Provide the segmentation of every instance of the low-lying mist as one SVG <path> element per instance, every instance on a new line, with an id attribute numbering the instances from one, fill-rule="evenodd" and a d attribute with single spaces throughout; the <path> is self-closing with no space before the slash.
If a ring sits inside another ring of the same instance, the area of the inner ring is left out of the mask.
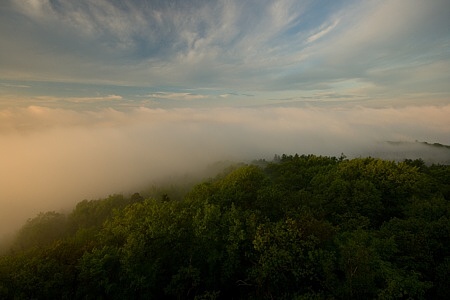
<path id="1" fill-rule="evenodd" d="M 14 231 L 28 218 L 41 211 L 56 210 L 70 210 L 78 201 L 103 197 L 116 193 L 129 193 L 138 191 L 153 181 L 173 175 L 201 172 L 208 165 L 220 160 L 244 161 L 260 158 L 271 159 L 275 154 L 292 153 L 340 156 L 342 152 L 349 157 L 372 155 L 395 159 L 422 157 L 436 163 L 450 161 L 449 148 L 439 149 L 407 142 L 400 147 L 385 141 L 398 141 L 413 142 L 417 140 L 435 143 L 450 144 L 450 105 L 438 107 L 414 107 L 375 109 L 369 108 L 261 108 L 159 109 L 140 108 L 124 111 L 109 109 L 98 111 L 78 111 L 37 107 L 6 109 L 0 111 L 0 236 Z"/>

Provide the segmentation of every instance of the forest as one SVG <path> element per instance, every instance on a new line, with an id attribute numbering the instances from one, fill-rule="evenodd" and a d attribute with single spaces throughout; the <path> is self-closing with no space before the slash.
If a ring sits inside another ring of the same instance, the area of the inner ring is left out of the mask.
<path id="1" fill-rule="evenodd" d="M 447 299 L 450 288 L 450 165 L 426 164 L 420 159 L 399 162 L 372 158 L 333 157 L 297 155 L 276 155 L 273 161 L 257 160 L 252 163 L 231 165 L 216 176 L 197 183 L 189 187 L 173 185 L 167 188 L 156 189 L 148 195 L 112 195 L 103 199 L 81 201 L 67 214 L 54 211 L 43 212 L 28 220 L 17 233 L 10 248 L 0 256 L 0 299 Z"/>

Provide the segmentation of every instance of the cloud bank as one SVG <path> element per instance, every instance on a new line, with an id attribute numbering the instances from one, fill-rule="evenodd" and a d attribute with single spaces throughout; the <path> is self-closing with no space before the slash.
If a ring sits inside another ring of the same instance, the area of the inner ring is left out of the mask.
<path id="1" fill-rule="evenodd" d="M 393 150 L 382 145 L 386 141 L 424 141 L 450 144 L 450 106 L 433 106 L 375 109 L 362 107 L 352 108 L 322 108 L 318 107 L 300 108 L 264 107 L 256 108 L 160 109 L 138 108 L 122 111 L 107 109 L 96 111 L 78 111 L 34 106 L 0 110 L 0 222 L 1 234 L 8 232 L 39 211 L 69 209 L 78 201 L 106 196 L 113 193 L 138 191 L 149 182 L 172 175 L 200 171 L 208 164 L 227 159 L 242 161 L 258 158 L 272 159 L 275 154 L 290 153 L 331 155 L 338 156 L 343 153 L 350 157 Z"/>

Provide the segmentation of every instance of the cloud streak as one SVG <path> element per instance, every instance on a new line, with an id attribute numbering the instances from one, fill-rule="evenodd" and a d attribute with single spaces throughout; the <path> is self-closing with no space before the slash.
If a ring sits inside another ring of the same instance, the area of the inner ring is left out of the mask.
<path id="1" fill-rule="evenodd" d="M 159 92 L 148 95 L 149 98 L 163 99 L 178 100 L 195 100 L 209 98 L 205 95 L 189 93 L 176 93 L 160 92 Z"/>

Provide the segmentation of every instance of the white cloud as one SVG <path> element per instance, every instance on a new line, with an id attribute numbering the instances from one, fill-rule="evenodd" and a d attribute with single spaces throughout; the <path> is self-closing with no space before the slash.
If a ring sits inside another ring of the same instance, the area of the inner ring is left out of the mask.
<path id="1" fill-rule="evenodd" d="M 323 28 L 319 28 L 319 31 L 308 37 L 306 41 L 307 43 L 311 43 L 321 38 L 327 34 L 337 26 L 339 22 L 338 19 L 331 24 L 326 26 L 323 26 Z"/>
<path id="2" fill-rule="evenodd" d="M 0 83 L 0 87 L 13 88 L 20 88 L 18 89 L 27 88 L 31 88 L 31 86 L 30 85 L 18 84 L 4 83 Z"/>
<path id="3" fill-rule="evenodd" d="M 298 2 L 285 0 L 275 2 L 243 3 L 236 1 L 226 1 L 202 4 L 178 2 L 174 6 L 152 3 L 146 6 L 135 2 L 128 2 L 121 7 L 111 2 L 102 0 L 93 2 L 60 0 L 55 6 L 46 1 L 39 1 L 41 8 L 39 14 L 30 12 L 27 5 L 17 0 L 16 9 L 36 22 L 35 29 L 20 31 L 24 24 L 19 24 L 18 34 L 12 35 L 8 33 L 10 42 L 3 46 L 10 54 L 8 67 L 5 71 L 11 79 L 17 79 L 25 74 L 32 78 L 38 75 L 40 80 L 44 77 L 55 80 L 100 80 L 113 82 L 144 83 L 153 82 L 157 85 L 167 82 L 197 82 L 201 80 L 220 82 L 228 81 L 233 84 L 241 82 L 247 71 L 260 73 L 261 69 L 286 63 L 286 55 L 280 57 L 277 53 L 280 47 L 286 49 L 288 45 L 283 45 L 276 41 L 283 32 L 288 29 L 304 10 Z M 41 40 L 46 40 L 50 44 L 45 44 Z M 21 56 L 15 59 L 16 54 Z"/>
<path id="4" fill-rule="evenodd" d="M 391 105 L 395 105 L 397 99 L 407 95 L 438 92 L 448 94 L 448 85 L 443 82 L 450 80 L 449 73 L 442 68 L 437 68 L 436 64 L 448 65 L 450 51 L 442 50 L 447 47 L 450 41 L 448 34 L 444 32 L 442 28 L 450 25 L 447 17 L 450 7 L 444 5 L 443 1 L 428 2 L 418 1 L 377 1 L 373 2 L 360 2 L 337 12 L 328 20 L 340 20 L 335 26 L 331 25 L 332 30 L 318 27 L 317 35 L 309 36 L 309 40 L 315 41 L 301 52 L 305 59 L 290 70 L 266 86 L 273 89 L 329 90 L 342 83 L 350 81 L 359 82 L 360 86 L 353 86 L 347 90 L 341 90 L 345 95 L 356 89 L 366 93 L 362 96 L 368 99 L 382 99 L 391 101 Z M 434 98 L 423 98 L 425 102 L 432 103 Z M 426 69 L 430 70 L 428 79 L 424 75 Z"/>
<path id="5" fill-rule="evenodd" d="M 45 18 L 49 17 L 50 14 L 51 16 L 51 10 L 52 12 L 51 6 L 48 0 L 13 0 L 13 3 L 15 6 L 26 14 L 34 18 Z"/>
<path id="6" fill-rule="evenodd" d="M 153 93 L 147 96 L 150 98 L 160 99 L 181 100 L 190 100 L 207 99 L 208 97 L 209 96 L 199 94 L 187 93 L 179 93 L 181 92 L 176 93 L 162 92 L 156 92 L 158 93 Z"/>
<path id="7" fill-rule="evenodd" d="M 338 34 L 331 37 L 325 42 L 329 45 L 321 51 L 328 57 L 328 63 L 339 65 L 355 63 L 367 66 L 389 64 L 395 63 L 400 64 L 408 63 L 415 60 L 420 56 L 425 56 L 432 51 L 426 44 L 432 36 L 442 34 L 440 27 L 445 13 L 439 10 L 443 9 L 442 1 L 436 1 L 432 3 L 414 0 L 415 1 L 390 1 L 375 2 L 370 5 L 360 5 L 353 9 L 346 11 L 342 17 L 342 27 Z"/>

